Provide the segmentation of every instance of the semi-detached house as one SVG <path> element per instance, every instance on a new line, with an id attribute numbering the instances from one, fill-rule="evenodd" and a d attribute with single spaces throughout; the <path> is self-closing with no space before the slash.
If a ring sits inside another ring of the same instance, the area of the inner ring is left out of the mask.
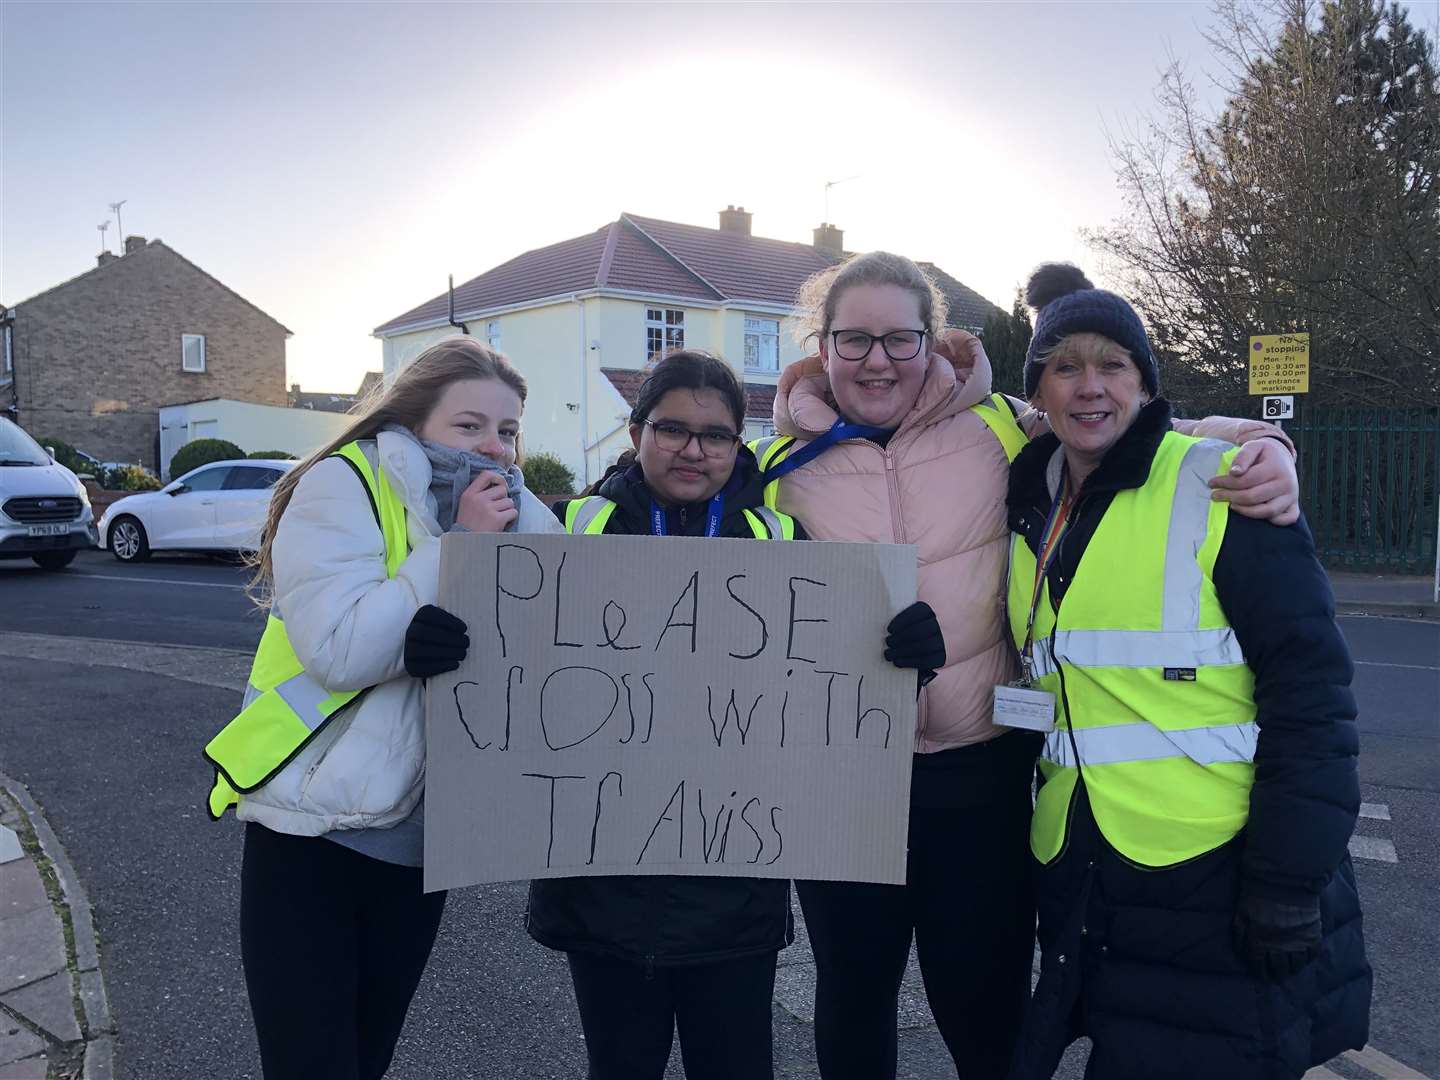
<path id="1" fill-rule="evenodd" d="M 778 372 L 807 351 L 797 339 L 794 302 L 803 280 L 844 258 L 842 230 L 828 223 L 816 229 L 810 245 L 752 236 L 750 212 L 728 206 L 714 229 L 625 214 L 595 232 L 527 252 L 455 288 L 453 324 L 448 294 L 442 294 L 374 329 L 382 344 L 386 384 L 427 346 L 463 330 L 505 352 L 523 372 L 531 386 L 524 422 L 526 450 L 545 450 L 563 459 L 582 481 L 592 480 L 629 443 L 625 420 L 647 365 L 679 347 L 715 352 L 733 363 L 747 387 L 747 437 L 768 433 Z M 978 330 L 995 306 L 939 269 L 926 264 L 951 301 L 951 325 Z"/>

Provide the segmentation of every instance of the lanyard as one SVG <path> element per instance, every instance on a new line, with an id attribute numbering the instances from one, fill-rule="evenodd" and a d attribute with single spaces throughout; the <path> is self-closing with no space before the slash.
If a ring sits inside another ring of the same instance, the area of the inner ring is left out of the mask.
<path id="1" fill-rule="evenodd" d="M 1028 684 L 1033 681 L 1033 634 L 1041 592 L 1045 585 L 1047 573 L 1059 553 L 1062 540 L 1068 526 L 1073 503 L 1067 469 L 1062 471 L 1060 484 L 1046 520 L 1037 557 L 1037 571 L 1027 620 L 1025 640 L 1021 652 L 1021 656 L 1024 681 Z"/>
<path id="2" fill-rule="evenodd" d="M 841 440 L 855 438 L 873 438 L 888 433 L 890 429 L 846 422 L 842 419 L 838 419 L 825 433 L 766 470 L 762 478 L 763 483 L 768 484 L 801 467 Z"/>
<path id="3" fill-rule="evenodd" d="M 715 537 L 719 535 L 725 500 L 723 494 L 717 493 L 710 501 L 708 506 L 705 537 Z M 668 536 L 666 511 L 651 499 L 651 531 L 654 536 Z"/>

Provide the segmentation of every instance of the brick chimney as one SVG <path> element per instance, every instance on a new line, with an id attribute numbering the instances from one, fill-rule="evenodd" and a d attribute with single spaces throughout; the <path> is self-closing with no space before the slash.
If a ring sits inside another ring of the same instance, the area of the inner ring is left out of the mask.
<path id="1" fill-rule="evenodd" d="M 843 230 L 838 227 L 828 223 L 823 223 L 813 231 L 813 245 L 817 250 L 838 256 L 843 255 Z"/>
<path id="2" fill-rule="evenodd" d="M 752 215 L 743 208 L 730 205 L 725 209 L 719 212 L 719 231 L 747 236 L 751 235 L 751 223 Z"/>
<path id="3" fill-rule="evenodd" d="M 120 258 L 112 252 L 107 250 L 102 252 L 97 255 L 97 266 L 102 267 L 107 265 L 112 262 Z"/>
<path id="4" fill-rule="evenodd" d="M 125 237 L 124 243 L 124 254 L 129 255 L 144 248 L 146 244 L 146 239 L 142 236 L 133 235 Z"/>

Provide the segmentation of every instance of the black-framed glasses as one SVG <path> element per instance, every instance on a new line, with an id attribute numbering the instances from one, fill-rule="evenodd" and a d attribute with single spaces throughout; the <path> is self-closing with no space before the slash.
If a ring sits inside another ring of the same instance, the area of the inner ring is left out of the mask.
<path id="1" fill-rule="evenodd" d="M 859 330 L 846 329 L 831 331 L 832 346 L 837 356 L 847 361 L 861 361 L 867 357 L 876 341 L 881 342 L 885 355 L 892 361 L 907 361 L 919 355 L 928 331 L 898 329 L 875 335 Z"/>
<path id="2" fill-rule="evenodd" d="M 708 457 L 722 457 L 734 450 L 741 437 L 737 434 L 724 431 L 710 430 L 697 432 L 675 423 L 667 421 L 657 422 L 647 419 L 642 422 L 651 428 L 656 443 L 659 448 L 668 452 L 683 452 L 693 438 L 697 440 L 704 455 Z"/>

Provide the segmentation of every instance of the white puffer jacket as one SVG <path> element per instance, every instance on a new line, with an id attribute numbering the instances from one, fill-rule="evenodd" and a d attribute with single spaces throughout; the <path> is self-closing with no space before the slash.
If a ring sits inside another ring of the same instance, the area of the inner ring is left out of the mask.
<path id="1" fill-rule="evenodd" d="M 322 459 L 301 478 L 279 523 L 272 548 L 275 604 L 284 621 L 291 645 L 307 672 L 330 691 L 373 688 L 358 704 L 344 711 L 267 785 L 241 799 L 236 816 L 284 833 L 312 836 L 338 829 L 385 827 L 406 818 L 423 791 L 425 752 L 423 682 L 404 673 L 403 650 L 406 631 L 418 607 L 437 601 L 441 527 L 436 520 L 429 461 L 419 445 L 399 434 L 380 432 L 376 441 L 360 443 L 371 463 L 378 463 L 406 504 L 410 552 L 392 580 L 386 577 L 384 541 L 362 483 L 344 460 Z M 562 526 L 541 502 L 524 489 L 515 530 L 522 532 L 564 532 Z"/>

